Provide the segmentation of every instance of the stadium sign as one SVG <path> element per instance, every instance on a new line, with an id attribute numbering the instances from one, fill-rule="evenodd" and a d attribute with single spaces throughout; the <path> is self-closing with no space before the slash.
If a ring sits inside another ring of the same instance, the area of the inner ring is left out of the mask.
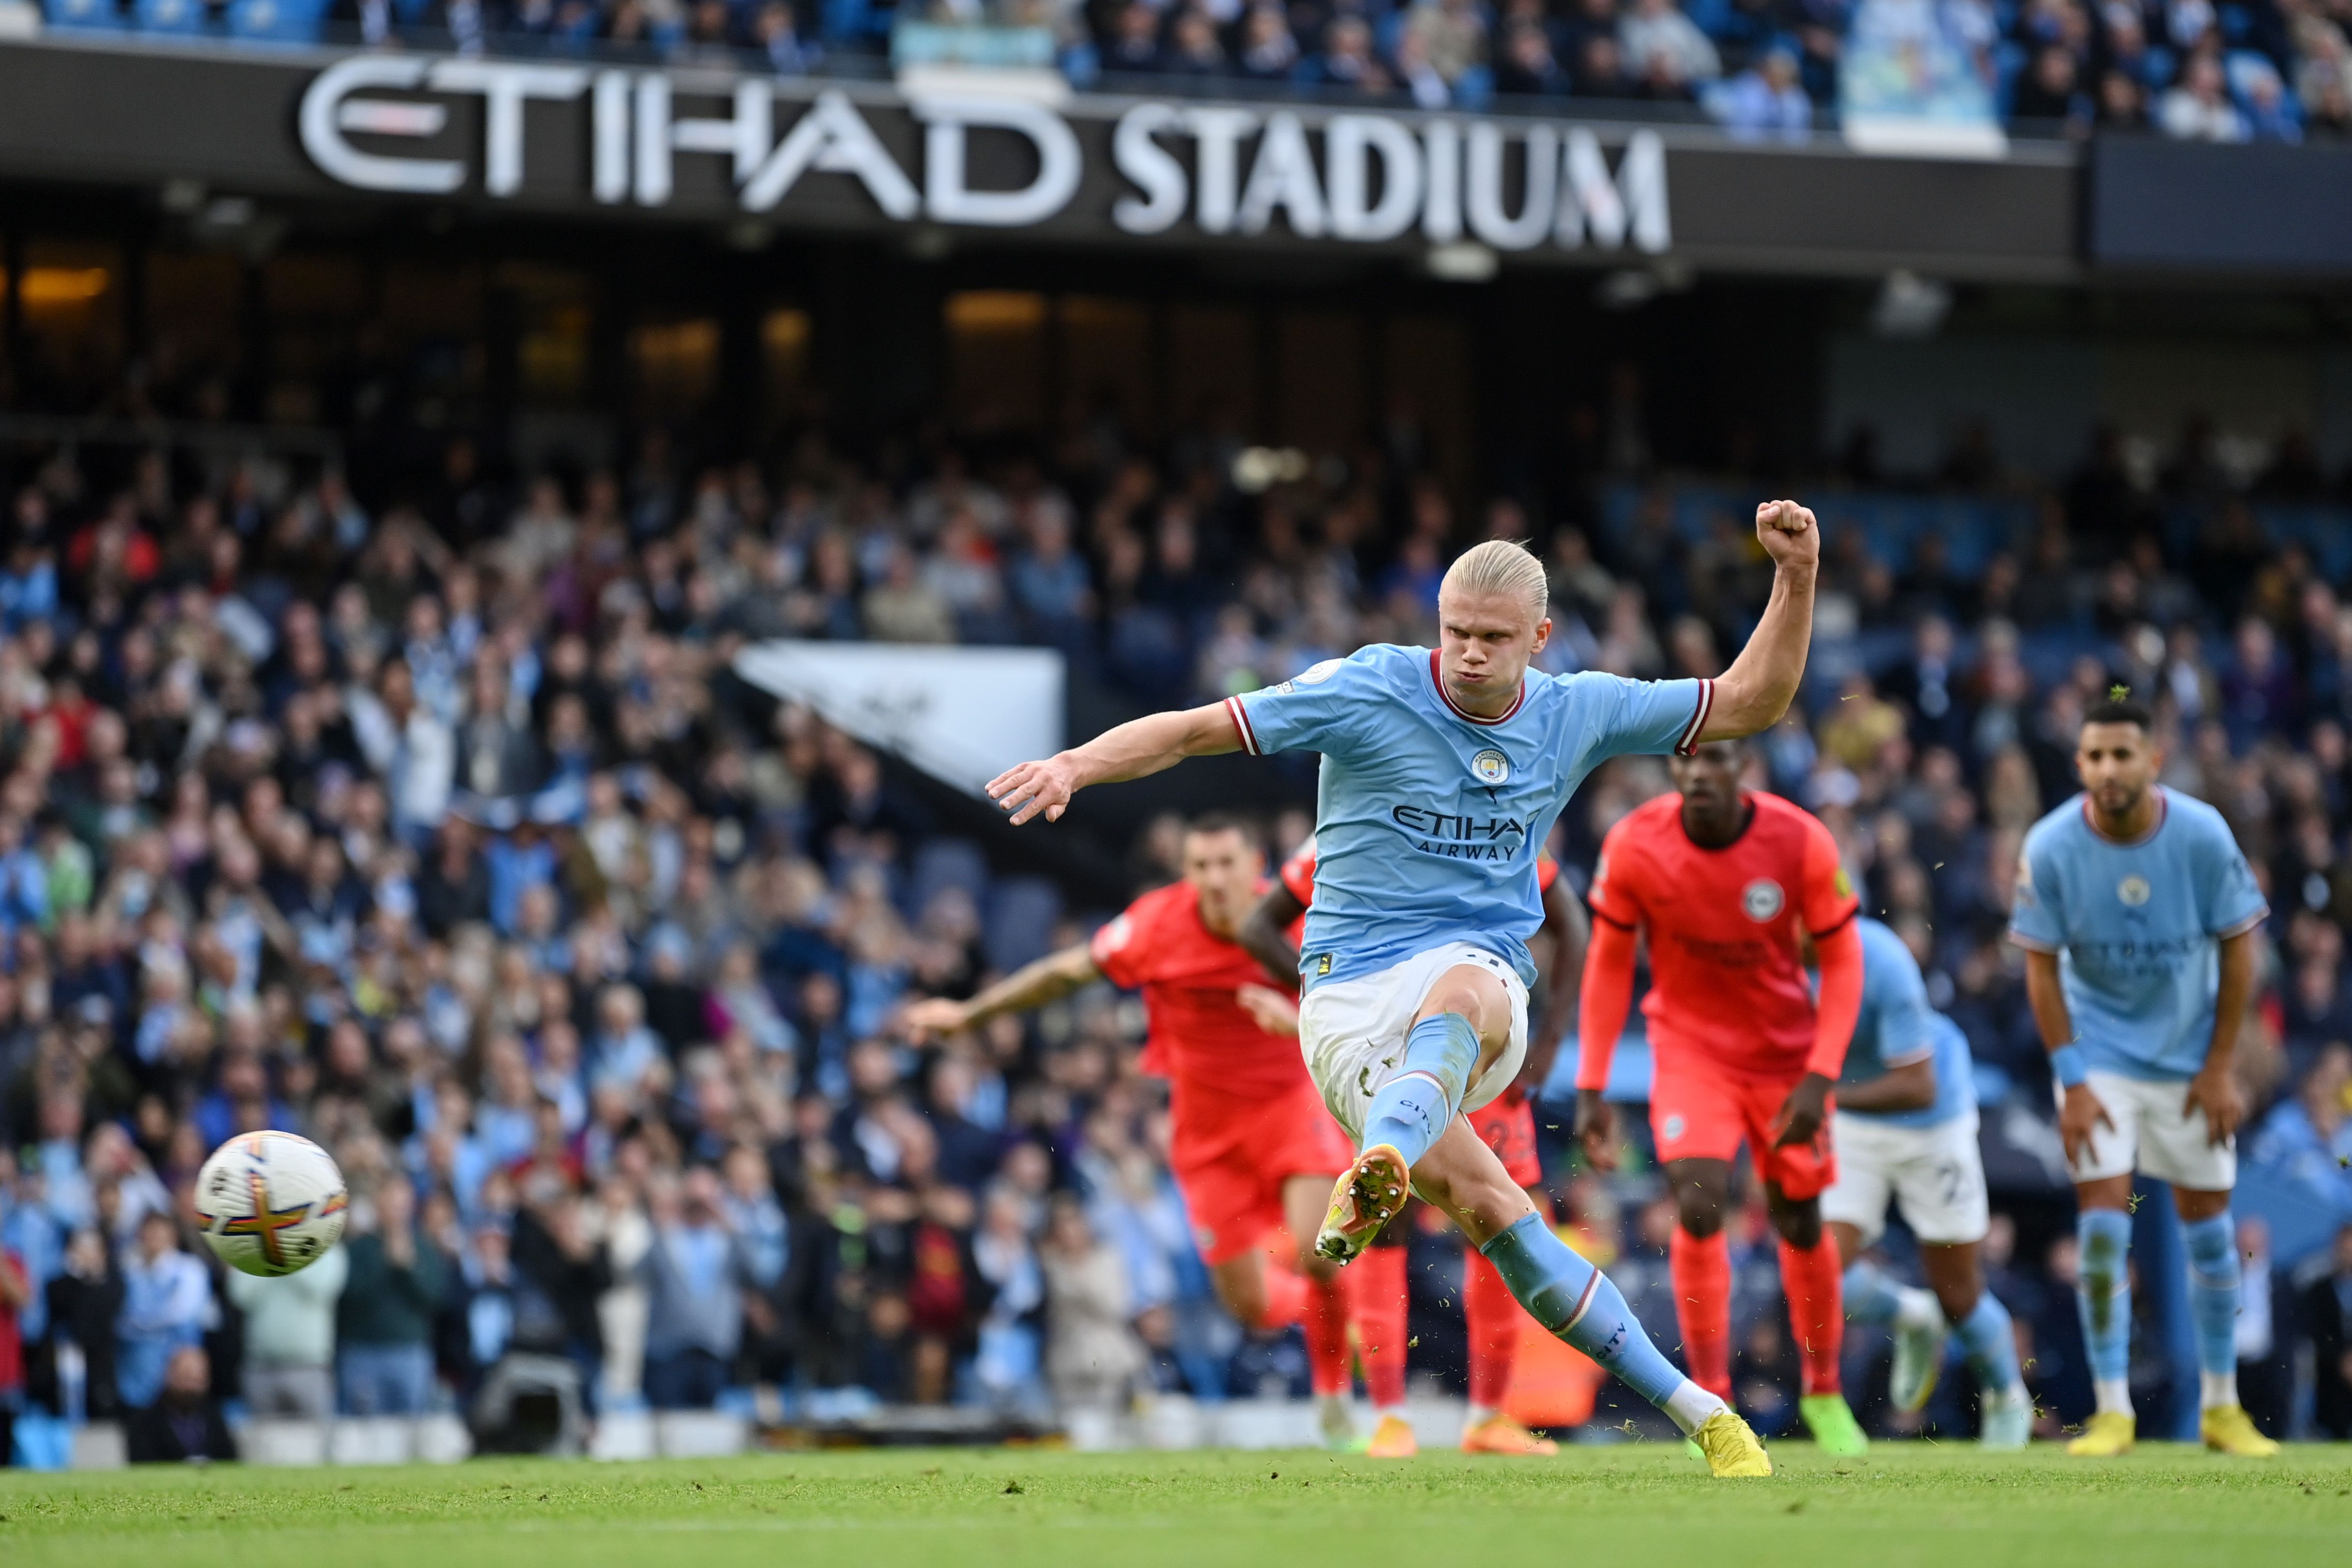
<path id="1" fill-rule="evenodd" d="M 0 179 L 92 189 L 209 193 L 320 212 L 384 214 L 397 202 L 428 203 L 522 223 L 555 219 L 857 235 L 939 230 L 1017 244 L 1262 254 L 1412 257 L 1522 266 L 1621 266 L 1663 252 L 1693 269 L 1874 278 L 1898 267 L 1953 280 L 2061 281 L 2082 275 L 2083 153 L 2073 143 L 2018 144 L 1994 160 L 1858 155 L 1833 142 L 1743 142 L 1705 125 L 1612 125 L 1545 116 L 1431 114 L 1382 107 L 1073 93 L 1058 79 L 911 68 L 894 83 L 751 77 L 719 68 L 226 47 L 58 33 L 0 46 Z"/>
<path id="2" fill-rule="evenodd" d="M 680 160 L 709 159 L 724 171 L 735 207 L 750 216 L 777 212 L 811 174 L 847 175 L 882 218 L 1005 229 L 1035 227 L 1068 212 L 1088 184 L 1089 164 L 1108 160 L 1114 183 L 1107 217 L 1124 235 L 1261 236 L 1279 228 L 1297 239 L 1359 244 L 1475 239 L 1503 252 L 1585 247 L 1663 253 L 1672 242 L 1665 146 L 1654 130 L 1623 132 L 1613 163 L 1595 129 L 1576 124 L 1144 100 L 1077 118 L 1034 92 L 995 90 L 981 72 L 862 106 L 843 89 L 775 80 L 534 63 L 362 55 L 330 65 L 303 91 L 297 122 L 302 149 L 320 173 L 354 190 L 451 195 L 474 184 L 491 200 L 514 200 L 524 187 L 532 104 L 562 104 L 585 118 L 584 195 L 602 205 L 664 209 L 677 200 Z M 479 153 L 447 146 L 453 97 L 478 101 Z M 974 133 L 1000 138 L 997 163 L 1019 165 L 1010 182 L 975 178 Z M 902 160 L 887 133 L 908 121 L 921 128 L 916 157 Z M 691 95 L 713 105 L 691 113 L 679 102 Z"/>

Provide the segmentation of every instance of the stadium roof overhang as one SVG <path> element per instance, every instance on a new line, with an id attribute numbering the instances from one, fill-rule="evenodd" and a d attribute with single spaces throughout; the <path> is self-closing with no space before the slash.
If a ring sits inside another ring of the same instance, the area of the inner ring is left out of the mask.
<path id="1" fill-rule="evenodd" d="M 299 49 L 261 51 L 54 37 L 0 46 L 0 177 L 129 189 L 192 183 L 220 194 L 356 208 L 454 205 L 478 216 L 755 227 L 786 234 L 944 233 L 962 246 L 1088 247 L 1169 255 L 1382 257 L 1470 280 L 1507 268 L 1629 268 L 1841 278 L 1910 269 L 1957 281 L 2062 283 L 2135 271 L 2169 275 L 2352 274 L 2352 152 L 2196 147 L 2145 139 L 2095 145 L 2016 142 L 1990 158 L 1868 155 L 1827 137 L 1795 145 L 1736 142 L 1713 128 L 1504 114 L 1482 117 L 1340 105 L 1074 94 L 1051 76 L 919 70 L 894 82 L 785 79 L 585 59 L 504 60 Z"/>
<path id="2" fill-rule="evenodd" d="M 2025 145 L 1985 162 L 1857 155 L 1835 142 L 1769 146 L 1736 142 L 1710 128 L 1511 116 L 1432 115 L 1382 108 L 1072 95 L 1055 79 L 934 71 L 886 83 L 746 77 L 707 69 L 282 49 L 265 52 L 54 38 L 0 46 L 0 177 L 133 188 L 194 181 L 221 194 L 313 202 L 453 204 L 488 214 L 653 224 L 755 223 L 788 232 L 952 231 L 961 242 L 1195 252 L 1331 252 L 1390 257 L 1471 279 L 1505 268 L 1665 266 L 1698 270 L 1862 277 L 1909 267 L 1959 279 L 2063 281 L 2078 274 L 2079 158 L 2069 147 Z"/>

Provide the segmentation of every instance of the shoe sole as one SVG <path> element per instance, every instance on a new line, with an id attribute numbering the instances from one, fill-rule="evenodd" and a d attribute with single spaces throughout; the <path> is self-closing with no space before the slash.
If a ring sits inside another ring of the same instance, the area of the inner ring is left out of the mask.
<path id="1" fill-rule="evenodd" d="M 1409 1174 L 1396 1152 L 1384 1145 L 1364 1152 L 1339 1180 L 1315 1245 L 1317 1255 L 1331 1262 L 1347 1263 L 1359 1255 L 1403 1206 L 1409 1192 Z M 1354 1215 L 1373 1216 L 1351 1233 L 1337 1222 L 1344 1203 Z"/>

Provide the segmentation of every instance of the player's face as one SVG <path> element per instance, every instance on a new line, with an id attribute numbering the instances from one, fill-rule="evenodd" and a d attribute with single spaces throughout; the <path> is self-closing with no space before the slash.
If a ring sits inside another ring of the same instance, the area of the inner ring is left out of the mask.
<path id="1" fill-rule="evenodd" d="M 2137 810 L 2154 780 L 2162 759 L 2150 736 L 2137 725 L 2127 723 L 2086 723 L 2081 731 L 2076 759 L 2080 778 L 2100 813 L 2110 817 L 2127 816 Z"/>
<path id="2" fill-rule="evenodd" d="M 1184 877 L 1198 892 L 1202 917 L 1210 929 L 1225 935 L 1236 931 L 1256 896 L 1264 865 L 1257 847 L 1237 829 L 1187 833 L 1183 847 Z"/>
<path id="3" fill-rule="evenodd" d="M 1440 595 L 1441 665 L 1449 692 L 1458 703 L 1476 713 L 1499 713 L 1516 701 L 1528 660 L 1547 644 L 1551 626 L 1549 618 L 1533 616 L 1523 599 L 1508 595 L 1483 595 L 1449 592 Z"/>
<path id="4" fill-rule="evenodd" d="M 1670 774 L 1684 801 L 1685 811 L 1711 818 L 1719 817 L 1737 809 L 1745 758 L 1744 750 L 1738 742 L 1719 741 L 1702 744 L 1688 757 L 1675 756 L 1669 759 Z"/>

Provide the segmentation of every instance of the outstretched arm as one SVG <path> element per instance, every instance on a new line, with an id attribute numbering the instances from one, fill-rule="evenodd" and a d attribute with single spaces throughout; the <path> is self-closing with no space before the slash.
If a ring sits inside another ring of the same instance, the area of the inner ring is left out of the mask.
<path id="1" fill-rule="evenodd" d="M 1011 814 L 1015 826 L 1042 815 L 1047 821 L 1057 821 L 1076 791 L 1091 784 L 1137 779 L 1163 770 L 1187 757 L 1226 753 L 1243 749 L 1232 713 L 1221 703 L 1150 715 L 1117 726 L 1085 744 L 1044 760 L 1021 763 L 999 775 L 986 786 L 991 798 Z"/>
<path id="2" fill-rule="evenodd" d="M 1306 908 L 1287 888 L 1277 881 L 1248 913 L 1235 935 L 1236 942 L 1265 968 L 1269 974 L 1284 984 L 1297 985 L 1299 954 L 1286 932 Z"/>
<path id="3" fill-rule="evenodd" d="M 1696 739 L 1700 742 L 1739 738 L 1768 730 L 1784 716 L 1801 683 L 1810 647 L 1815 584 L 1820 554 L 1820 531 L 1811 510 L 1789 500 L 1759 504 L 1755 523 L 1759 540 L 1776 567 L 1766 610 L 1738 657 L 1715 683 L 1711 710 Z"/>
<path id="4" fill-rule="evenodd" d="M 913 1003 L 900 1016 L 900 1026 L 917 1045 L 929 1036 L 954 1034 L 1002 1014 L 1025 1011 L 1044 1005 L 1091 983 L 1100 973 L 1088 946 L 1080 943 L 1034 961 L 963 1002 L 937 997 Z"/>

